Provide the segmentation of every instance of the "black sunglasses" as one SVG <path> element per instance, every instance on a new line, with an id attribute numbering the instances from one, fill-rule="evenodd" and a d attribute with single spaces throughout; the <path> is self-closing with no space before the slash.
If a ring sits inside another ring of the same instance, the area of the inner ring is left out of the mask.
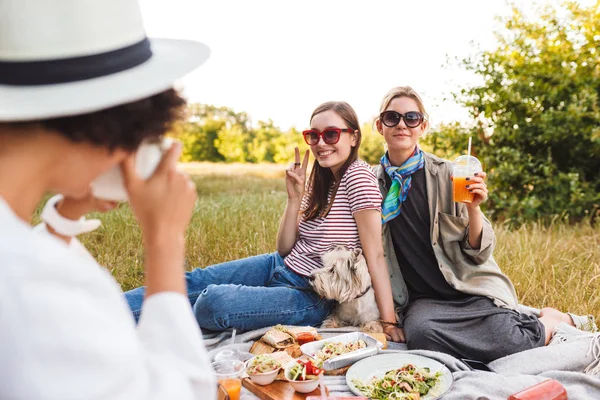
<path id="1" fill-rule="evenodd" d="M 404 114 L 399 113 L 395 111 L 390 110 L 380 113 L 380 119 L 383 124 L 388 127 L 394 127 L 399 124 L 403 118 L 406 126 L 410 128 L 414 128 L 420 125 L 424 120 L 424 115 L 419 112 L 411 111 Z"/>
<path id="2" fill-rule="evenodd" d="M 352 130 L 344 128 L 344 129 L 333 127 L 329 127 L 322 131 L 315 129 L 306 130 L 302 132 L 306 143 L 311 146 L 318 144 L 321 136 L 325 144 L 336 144 L 339 140 L 342 132 L 352 132 Z"/>

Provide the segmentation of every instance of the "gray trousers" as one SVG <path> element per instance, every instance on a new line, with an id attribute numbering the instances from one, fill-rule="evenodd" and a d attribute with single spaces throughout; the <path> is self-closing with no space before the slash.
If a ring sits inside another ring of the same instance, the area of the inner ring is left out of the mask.
<path id="1" fill-rule="evenodd" d="M 489 298 L 481 296 L 471 296 L 457 300 L 437 300 L 425 298 L 414 300 L 404 311 L 404 328 L 408 349 L 422 349 L 443 352 L 458 358 L 466 358 L 481 361 L 486 363 L 511 354 L 545 345 L 545 328 L 536 316 L 498 307 Z"/>

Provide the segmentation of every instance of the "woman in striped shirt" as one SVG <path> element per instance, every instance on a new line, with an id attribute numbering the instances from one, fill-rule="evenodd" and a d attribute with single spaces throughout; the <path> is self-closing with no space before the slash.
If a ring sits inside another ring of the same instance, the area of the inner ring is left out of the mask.
<path id="1" fill-rule="evenodd" d="M 321 256 L 339 245 L 352 249 L 362 248 L 370 271 L 382 320 L 395 322 L 391 289 L 381 241 L 381 196 L 376 179 L 368 164 L 358 159 L 358 151 L 361 141 L 361 133 L 356 113 L 346 102 L 328 102 L 319 106 L 311 116 L 311 129 L 302 132 L 316 160 L 310 174 L 308 188 L 305 193 L 309 151 L 305 153 L 302 162 L 298 148 L 295 149 L 295 164 L 286 171 L 287 203 L 277 236 L 277 252 L 224 263 L 204 268 L 198 268 L 186 274 L 189 297 L 199 324 L 203 328 L 214 330 L 233 328 L 250 330 L 281 323 L 299 325 L 316 325 L 322 323 L 334 303 L 317 295 L 310 287 L 308 276 L 322 266 Z M 136 319 L 140 313 L 145 288 L 139 288 L 125 293 Z M 398 329 L 389 323 L 385 332 L 393 339 L 398 339 Z"/>

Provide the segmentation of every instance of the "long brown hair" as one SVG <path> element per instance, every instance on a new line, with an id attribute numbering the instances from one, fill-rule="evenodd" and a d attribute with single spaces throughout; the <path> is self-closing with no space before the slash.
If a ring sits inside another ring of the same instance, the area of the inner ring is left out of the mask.
<path id="1" fill-rule="evenodd" d="M 324 217 L 329 213 L 339 186 L 340 180 L 336 181 L 331 169 L 321 167 L 318 162 L 314 162 L 312 170 L 309 179 L 309 191 L 308 204 L 306 208 L 303 212 L 305 220 L 312 220 L 320 217 Z M 333 111 L 343 119 L 349 129 L 351 129 L 357 136 L 356 146 L 352 147 L 348 158 L 340 169 L 340 176 L 344 175 L 349 165 L 358 159 L 358 152 L 361 142 L 361 130 L 355 110 L 348 103 L 344 102 L 331 101 L 322 104 L 315 109 L 311 115 L 310 122 L 318 114 L 329 110 Z M 330 200 L 328 203 L 328 196 L 330 188 L 332 192 Z"/>

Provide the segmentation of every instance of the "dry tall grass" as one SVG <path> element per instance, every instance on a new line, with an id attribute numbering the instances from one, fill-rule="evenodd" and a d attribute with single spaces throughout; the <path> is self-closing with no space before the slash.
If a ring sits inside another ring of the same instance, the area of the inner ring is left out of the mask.
<path id="1" fill-rule="evenodd" d="M 600 317 L 600 227 L 593 228 L 588 224 L 569 226 L 561 224 L 545 227 L 538 224 L 532 224 L 513 231 L 496 227 L 497 243 L 495 257 L 505 273 L 510 277 L 515 285 L 521 303 L 538 307 L 550 306 L 579 313 L 592 313 Z"/>
<path id="2" fill-rule="evenodd" d="M 283 167 L 266 165 L 242 165 L 231 167 L 206 163 L 185 166 L 196 175 L 199 197 L 193 219 L 188 232 L 187 257 L 188 268 L 201 267 L 233 259 L 274 251 L 277 227 L 286 199 L 283 177 Z M 550 306 L 579 313 L 592 313 L 600 318 L 600 228 L 583 224 L 575 226 L 557 225 L 548 228 L 533 224 L 512 232 L 496 226 L 498 242 L 495 256 L 499 264 L 514 282 L 521 302 L 536 307 Z M 141 246 L 141 235 L 127 205 L 122 205 L 112 213 L 94 216 L 103 220 L 103 226 L 97 231 L 80 238 L 99 262 L 109 269 L 126 291 L 143 283 L 143 250 Z"/>

